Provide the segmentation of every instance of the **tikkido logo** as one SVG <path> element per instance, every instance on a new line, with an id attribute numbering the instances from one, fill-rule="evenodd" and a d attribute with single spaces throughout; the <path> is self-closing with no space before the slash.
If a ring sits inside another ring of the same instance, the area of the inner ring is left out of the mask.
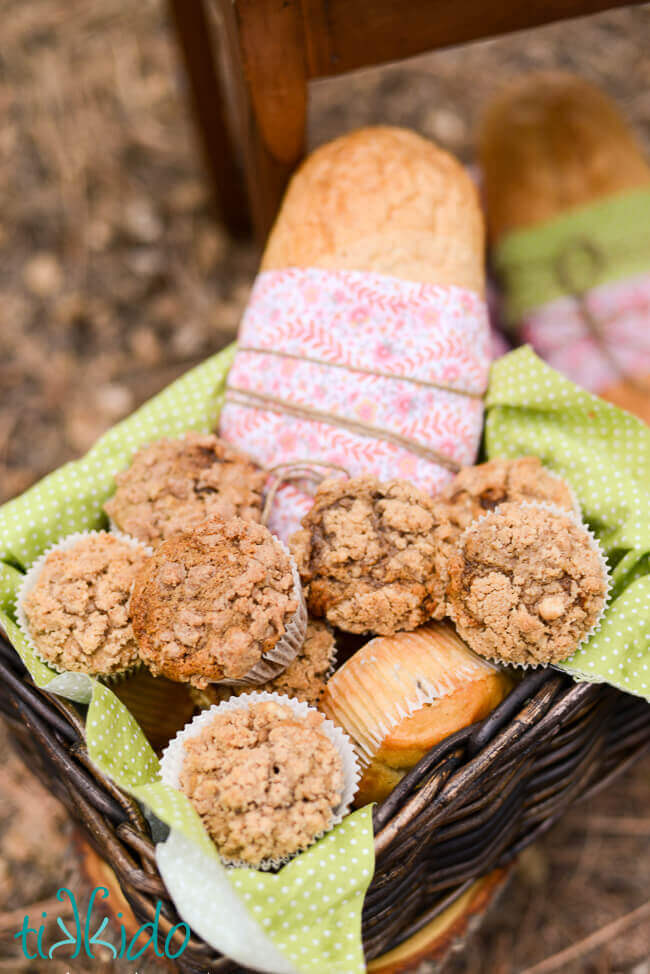
<path id="1" fill-rule="evenodd" d="M 65 887 L 59 889 L 55 897 L 63 903 L 67 896 L 71 909 L 73 927 L 71 931 L 62 918 L 57 916 L 57 925 L 66 936 L 47 947 L 44 943 L 45 924 L 41 923 L 38 927 L 30 927 L 30 916 L 25 914 L 21 930 L 14 934 L 14 938 L 20 940 L 22 952 L 27 960 L 53 959 L 56 953 L 67 947 L 75 948 L 72 953 L 66 953 L 66 959 L 72 960 L 80 956 L 82 952 L 90 959 L 101 959 L 93 953 L 93 948 L 103 947 L 110 952 L 113 959 L 124 958 L 128 960 L 134 960 L 142 956 L 147 949 L 153 947 L 156 957 L 174 960 L 181 956 L 190 939 L 190 930 L 187 924 L 182 922 L 171 927 L 164 941 L 164 949 L 160 949 L 158 927 L 162 904 L 157 901 L 154 919 L 142 925 L 129 942 L 124 924 L 119 925 L 119 947 L 100 938 L 109 923 L 109 917 L 103 916 L 93 934 L 91 930 L 93 910 L 98 897 L 104 900 L 110 895 L 107 888 L 99 886 L 92 891 L 85 916 L 81 916 L 74 893 Z M 181 947 L 173 951 L 173 939 L 176 931 L 183 931 L 184 937 Z M 117 912 L 117 920 L 121 919 L 124 914 Z M 42 919 L 46 921 L 47 913 L 42 912 Z M 143 934 L 147 939 L 139 943 Z"/>

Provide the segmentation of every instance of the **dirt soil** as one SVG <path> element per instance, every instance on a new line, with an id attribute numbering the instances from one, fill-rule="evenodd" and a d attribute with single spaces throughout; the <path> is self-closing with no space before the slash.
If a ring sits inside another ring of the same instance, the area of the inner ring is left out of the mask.
<path id="1" fill-rule="evenodd" d="M 59 464 L 82 453 L 105 430 L 178 375 L 232 338 L 248 295 L 259 255 L 251 244 L 232 243 L 214 218 L 184 99 L 183 82 L 161 0 L 0 0 L 0 500 L 12 497 Z M 650 762 L 647 758 L 588 805 L 577 806 L 546 838 L 522 856 L 509 890 L 465 953 L 451 961 L 449 974 L 650 974 L 650 923 L 648 911 L 650 863 Z M 311 89 L 310 140 L 314 145 L 362 123 L 387 122 L 413 126 L 471 162 L 474 126 L 482 105 L 506 80 L 534 68 L 557 66 L 574 70 L 601 84 L 617 98 L 647 145 L 650 141 L 650 7 L 642 6 L 427 56 L 405 63 L 315 84 Z M 22 960 L 13 936 L 25 912 L 38 913 L 33 904 L 50 900 L 65 881 L 83 883 L 65 814 L 8 750 L 6 730 L 0 733 L 0 973 L 85 974 L 86 966 Z M 102 974 L 133 974 L 133 964 L 121 968 L 106 961 L 92 967 Z M 645 905 L 646 917 L 607 927 Z M 573 946 L 571 957 L 556 954 Z"/>

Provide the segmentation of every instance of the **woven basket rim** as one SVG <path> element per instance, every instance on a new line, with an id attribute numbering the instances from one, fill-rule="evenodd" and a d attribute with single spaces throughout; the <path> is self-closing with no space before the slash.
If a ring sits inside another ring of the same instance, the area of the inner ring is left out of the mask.
<path id="1" fill-rule="evenodd" d="M 576 683 L 555 669 L 531 671 L 487 718 L 457 732 L 432 749 L 373 811 L 377 870 L 366 897 L 363 916 L 364 947 L 369 961 L 405 942 L 458 898 L 472 881 L 508 864 L 541 833 L 549 829 L 569 804 L 602 788 L 650 746 L 650 704 L 603 684 Z M 157 898 L 164 903 L 162 930 L 171 928 L 179 918 L 156 868 L 150 829 L 137 803 L 95 767 L 86 752 L 83 715 L 76 705 L 36 687 L 9 641 L 0 634 L 0 712 L 9 722 L 17 748 L 42 772 L 48 786 L 82 825 L 93 846 L 111 866 L 136 917 L 143 923 L 153 918 Z M 177 964 L 186 973 L 241 970 L 194 935 Z"/>

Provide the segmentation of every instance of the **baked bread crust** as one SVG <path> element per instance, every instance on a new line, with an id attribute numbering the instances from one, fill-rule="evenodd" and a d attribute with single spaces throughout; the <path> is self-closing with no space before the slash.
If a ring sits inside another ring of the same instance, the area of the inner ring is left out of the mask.
<path id="1" fill-rule="evenodd" d="M 563 72 L 533 73 L 509 87 L 487 108 L 479 134 L 479 157 L 483 174 L 489 236 L 493 244 L 511 231 L 535 226 L 572 209 L 618 193 L 650 186 L 650 167 L 634 134 L 614 102 L 603 92 L 582 78 Z M 598 392 L 601 397 L 650 423 L 650 375 L 643 375 L 639 384 L 624 377 Z"/>
<path id="2" fill-rule="evenodd" d="M 572 208 L 587 204 L 605 196 L 650 184 L 650 168 L 633 133 L 615 104 L 599 89 L 582 78 L 564 72 L 532 73 L 511 85 L 491 103 L 486 112 L 479 133 L 479 155 L 483 176 L 490 239 L 494 241 L 513 230 L 532 226 L 550 219 Z"/>
<path id="3" fill-rule="evenodd" d="M 453 157 L 416 133 L 396 127 L 381 126 L 361 129 L 334 140 L 313 152 L 292 178 L 265 250 L 260 270 L 308 267 L 372 271 L 408 280 L 441 285 L 456 285 L 484 295 L 484 226 L 476 188 L 462 165 Z"/>

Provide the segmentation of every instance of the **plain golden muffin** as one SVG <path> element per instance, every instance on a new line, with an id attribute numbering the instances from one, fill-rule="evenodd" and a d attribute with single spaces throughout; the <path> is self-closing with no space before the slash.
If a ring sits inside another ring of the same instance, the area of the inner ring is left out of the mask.
<path id="1" fill-rule="evenodd" d="M 484 294 L 484 234 L 483 219 L 475 186 L 461 164 L 454 157 L 415 133 L 399 128 L 383 126 L 360 129 L 335 140 L 314 151 L 293 176 L 266 246 L 261 267 L 262 271 L 292 267 L 312 267 L 373 271 L 412 281 L 463 287 Z"/>
<path id="2" fill-rule="evenodd" d="M 513 686 L 510 677 L 471 652 L 448 623 L 434 622 L 410 632 L 372 639 L 359 650 L 330 678 L 320 708 L 355 741 L 364 771 L 354 803 L 359 807 L 386 798 L 407 772 L 434 746 L 458 730 L 484 718 L 499 704 Z"/>

